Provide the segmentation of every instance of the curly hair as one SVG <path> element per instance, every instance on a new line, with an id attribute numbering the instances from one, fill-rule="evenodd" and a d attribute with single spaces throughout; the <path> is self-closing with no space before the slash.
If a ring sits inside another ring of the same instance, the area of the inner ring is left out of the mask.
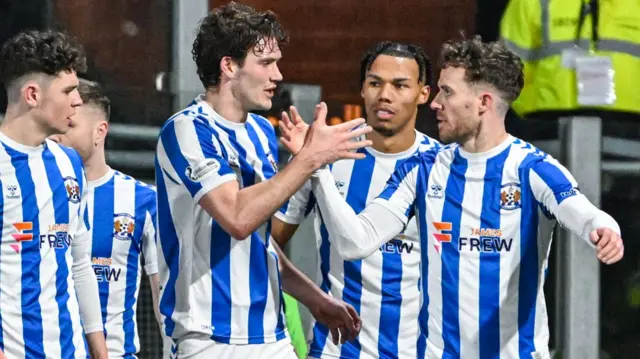
<path id="1" fill-rule="evenodd" d="M 242 66 L 248 52 L 253 49 L 258 52 L 269 50 L 276 44 L 280 48 L 288 42 L 288 38 L 277 18 L 276 14 L 271 11 L 260 12 L 249 6 L 232 2 L 214 10 L 201 21 L 196 38 L 193 44 L 192 52 L 193 58 L 196 63 L 198 75 L 205 88 L 214 87 L 219 84 L 221 72 L 220 67 L 221 58 L 228 56 Z M 274 39 L 275 43 L 271 42 L 260 42 L 264 39 Z"/>
<path id="2" fill-rule="evenodd" d="M 398 57 L 413 59 L 417 62 L 419 69 L 419 75 L 418 82 L 426 85 L 430 85 L 432 81 L 432 64 L 431 59 L 427 56 L 422 48 L 416 45 L 400 43 L 388 41 L 384 41 L 377 44 L 372 48 L 368 50 L 361 62 L 360 81 L 361 87 L 364 82 L 366 77 L 366 73 L 370 70 L 373 63 L 379 55 L 388 55 Z"/>
<path id="3" fill-rule="evenodd" d="M 111 103 L 109 99 L 103 90 L 101 86 L 97 83 L 83 78 L 79 79 L 78 91 L 82 100 L 84 105 L 92 105 L 97 107 L 104 111 L 107 122 L 110 116 L 111 108 Z"/>
<path id="4" fill-rule="evenodd" d="M 79 74 L 87 71 L 86 59 L 83 47 L 64 33 L 52 31 L 29 31 L 20 33 L 5 42 L 0 53 L 0 79 L 8 89 L 11 83 L 23 76 L 32 73 L 41 73 L 49 75 L 56 75 L 63 71 L 74 71 Z"/>
<path id="5" fill-rule="evenodd" d="M 466 80 L 472 84 L 482 83 L 490 85 L 500 92 L 502 98 L 510 104 L 519 96 L 524 84 L 523 64 L 518 56 L 499 42 L 482 42 L 481 36 L 477 35 L 470 39 L 464 39 L 457 41 L 449 41 L 443 45 L 441 53 L 441 68 L 449 67 L 464 68 Z"/>

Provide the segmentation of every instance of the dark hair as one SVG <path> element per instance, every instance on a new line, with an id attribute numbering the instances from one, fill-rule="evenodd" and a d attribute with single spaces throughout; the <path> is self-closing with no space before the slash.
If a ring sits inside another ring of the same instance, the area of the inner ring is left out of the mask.
<path id="1" fill-rule="evenodd" d="M 524 84 L 523 64 L 518 56 L 507 48 L 500 42 L 489 42 L 483 43 L 480 36 L 476 34 L 473 38 L 447 42 L 443 45 L 441 55 L 442 68 L 451 67 L 464 68 L 467 81 L 473 84 L 480 83 L 491 85 L 500 92 L 504 100 L 511 104 L 519 96 Z"/>
<path id="2" fill-rule="evenodd" d="M 288 37 L 272 11 L 260 12 L 249 6 L 232 2 L 214 10 L 201 21 L 196 38 L 193 44 L 192 52 L 193 58 L 196 63 L 199 77 L 205 88 L 213 87 L 219 84 L 221 72 L 220 67 L 220 62 L 223 57 L 228 56 L 242 66 L 248 52 L 254 48 L 263 39 L 274 39 L 279 48 L 288 42 Z M 264 43 L 257 51 L 272 50 L 266 46 L 273 46 L 273 43 Z"/>
<path id="3" fill-rule="evenodd" d="M 432 80 L 432 62 L 421 47 L 411 44 L 398 43 L 389 41 L 383 41 L 368 50 L 361 61 L 360 83 L 361 87 L 366 77 L 366 73 L 370 70 L 373 63 L 379 55 L 388 55 L 398 57 L 413 59 L 417 62 L 419 69 L 419 76 L 418 81 L 426 85 L 430 85 Z"/>
<path id="4" fill-rule="evenodd" d="M 74 71 L 80 74 L 87 71 L 86 59 L 83 48 L 67 35 L 61 32 L 49 31 L 29 31 L 20 33 L 5 42 L 0 53 L 0 79 L 8 89 L 12 82 L 25 75 L 32 73 L 40 73 L 54 76 L 63 71 Z"/>
<path id="5" fill-rule="evenodd" d="M 98 83 L 84 79 L 79 79 L 78 91 L 80 95 L 84 105 L 92 105 L 97 107 L 104 111 L 107 121 L 109 120 L 111 109 L 111 103 L 109 99 L 104 92 L 102 88 Z"/>

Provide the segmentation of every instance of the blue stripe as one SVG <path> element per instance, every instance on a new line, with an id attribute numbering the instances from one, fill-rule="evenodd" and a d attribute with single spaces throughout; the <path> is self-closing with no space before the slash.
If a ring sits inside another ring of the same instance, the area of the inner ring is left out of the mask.
<path id="1" fill-rule="evenodd" d="M 125 335 L 124 352 L 132 355 L 139 352 L 135 345 L 135 339 L 137 335 L 135 312 L 135 306 L 137 301 L 136 294 L 138 287 L 138 274 L 140 270 L 140 255 L 142 247 L 142 237 L 149 205 L 155 201 L 149 198 L 153 193 L 150 189 L 138 184 L 135 187 L 135 227 L 127 258 L 127 268 L 125 298 L 123 318 L 123 328 Z"/>
<path id="2" fill-rule="evenodd" d="M 521 181 L 521 200 L 522 206 L 521 211 L 520 238 L 520 262 L 518 300 L 518 317 L 519 351 L 520 357 L 527 357 L 537 351 L 534 342 L 536 309 L 538 290 L 538 285 L 540 281 L 538 269 L 538 250 L 537 246 L 538 214 L 538 205 L 532 192 L 529 175 L 529 165 L 535 155 L 528 155 L 519 167 L 519 177 Z"/>
<path id="3" fill-rule="evenodd" d="M 366 206 L 368 194 L 375 165 L 375 158 L 370 153 L 363 149 L 357 151 L 365 154 L 366 158 L 361 160 L 355 161 L 352 170 L 348 191 L 346 195 L 346 201 L 354 210 L 356 214 L 362 211 Z M 357 260 L 353 261 L 344 261 L 344 285 L 342 299 L 353 306 L 356 311 L 360 314 L 361 308 L 362 284 L 362 274 L 361 272 L 362 260 Z M 360 341 L 357 337 L 354 341 L 345 343 L 341 348 L 341 356 L 351 358 L 355 358 L 359 357 L 361 349 Z"/>
<path id="4" fill-rule="evenodd" d="M 230 260 L 231 242 L 231 236 L 212 218 L 210 261 L 211 272 L 212 276 L 212 305 L 211 324 L 214 328 L 211 338 L 216 341 L 224 343 L 228 343 L 231 335 L 231 312 L 232 308 L 231 295 L 231 264 Z"/>
<path id="5" fill-rule="evenodd" d="M 41 263 L 39 236 L 39 210 L 36 198 L 35 185 L 33 181 L 27 155 L 16 151 L 4 144 L 3 144 L 11 159 L 22 195 L 23 222 L 32 222 L 33 231 L 23 231 L 23 233 L 33 233 L 33 240 L 20 242 L 22 274 L 21 284 L 22 290 L 21 302 L 22 312 L 23 337 L 26 354 L 26 358 L 44 358 L 42 313 L 39 298 L 41 293 L 40 274 L 39 268 Z"/>
<path id="6" fill-rule="evenodd" d="M 160 136 L 165 152 L 169 159 L 174 169 L 181 179 L 193 198 L 202 188 L 202 185 L 189 179 L 186 174 L 186 170 L 190 165 L 184 155 L 179 143 L 175 129 L 175 121 L 170 121 L 165 127 Z M 220 161 L 222 159 L 213 146 L 212 130 L 209 124 L 200 119 L 196 119 L 192 121 L 198 140 L 200 148 L 203 154 L 204 158 L 212 158 Z M 219 176 L 232 173 L 232 171 L 226 163 L 220 162 L 221 167 L 218 171 Z"/>
<path id="7" fill-rule="evenodd" d="M 250 238 L 250 256 L 249 279 L 250 304 L 248 322 L 249 344 L 259 344 L 264 342 L 264 315 L 268 293 L 269 274 L 267 257 L 265 245 L 257 232 L 253 232 Z"/>
<path id="8" fill-rule="evenodd" d="M 240 166 L 242 182 L 240 187 L 245 188 L 250 186 L 254 184 L 256 175 L 255 170 L 247 160 L 247 151 L 242 144 L 240 144 L 234 131 L 223 126 L 219 126 L 227 133 L 230 143 L 238 152 L 238 158 Z"/>
<path id="9" fill-rule="evenodd" d="M 382 251 L 382 281 L 381 304 L 379 325 L 378 352 L 381 357 L 386 357 L 393 358 L 398 356 L 398 342 L 402 301 L 402 282 L 403 276 L 402 253 Z M 399 159 L 395 164 L 395 172 L 404 161 Z M 397 243 L 399 249 L 402 244 L 402 241 L 393 240 L 389 243 Z"/>
<path id="10" fill-rule="evenodd" d="M 442 268 L 442 282 L 443 320 L 444 358 L 460 358 L 460 335 L 459 312 L 459 276 L 460 254 L 458 250 L 460 231 L 459 225 L 461 220 L 464 191 L 466 180 L 465 175 L 468 165 L 466 159 L 460 156 L 457 148 L 451 165 L 445 192 L 445 200 L 442 218 L 442 222 L 448 222 L 453 224 L 451 235 L 451 243 L 443 243 L 441 248 Z"/>
<path id="11" fill-rule="evenodd" d="M 276 336 L 276 340 L 281 340 L 286 338 L 285 325 L 285 304 L 283 294 L 280 283 L 281 283 L 281 277 L 277 254 L 270 252 L 269 254 L 275 259 L 276 271 L 278 278 L 279 295 L 280 305 L 278 309 L 278 319 L 277 324 L 275 330 Z M 266 238 L 269 238 L 268 234 Z M 269 226 L 270 228 L 270 221 Z M 267 230 L 270 231 L 270 229 Z"/>
<path id="12" fill-rule="evenodd" d="M 417 166 L 422 162 L 422 156 L 416 155 L 404 160 L 399 167 L 395 171 L 391 176 L 386 185 L 384 189 L 378 197 L 389 200 L 394 193 L 395 193 L 406 176 Z M 362 161 L 361 160 L 355 163 Z"/>
<path id="13" fill-rule="evenodd" d="M 263 133 L 267 136 L 269 145 L 269 149 L 273 156 L 276 163 L 278 163 L 278 140 L 276 136 L 275 130 L 271 124 L 268 120 L 260 116 L 255 114 L 251 114 L 251 116 L 255 122 L 261 129 Z"/>
<path id="14" fill-rule="evenodd" d="M 255 148 L 258 157 L 262 163 L 262 171 L 264 175 L 265 179 L 269 179 L 275 175 L 275 170 L 272 165 L 269 161 L 258 135 L 255 130 L 251 125 L 246 125 L 248 135 Z M 275 160 L 276 157 L 273 157 L 273 153 L 272 156 Z"/>
<path id="15" fill-rule="evenodd" d="M 3 188 L 4 186 L 0 178 L 0 228 L 4 228 L 4 197 Z M 0 350 L 4 351 L 3 325 L 2 312 L 0 309 Z M 3 236 L 0 236 L 0 245 L 5 245 L 2 242 Z M 1 254 L 0 250 L 0 264 L 2 260 Z M 0 275 L 0 283 L 2 283 L 2 278 Z"/>
<path id="16" fill-rule="evenodd" d="M 561 170 L 555 165 L 546 161 L 537 161 L 537 163 L 532 167 L 535 172 L 545 183 L 551 190 L 554 195 L 558 205 L 568 198 L 575 196 L 578 192 L 574 190 L 574 186 Z"/>
<path id="17" fill-rule="evenodd" d="M 320 213 L 320 231 L 321 243 L 319 252 L 320 256 L 320 268 L 322 279 L 321 288 L 325 293 L 329 293 L 331 289 L 331 283 L 328 276 L 330 267 L 330 244 L 326 227 Z M 316 322 L 313 329 L 313 336 L 312 341 L 309 347 L 309 356 L 321 358 L 323 354 L 323 350 L 326 344 L 329 333 L 328 327 L 323 324 Z"/>
<path id="18" fill-rule="evenodd" d="M 69 299 L 68 289 L 69 270 L 66 260 L 66 253 L 72 249 L 69 248 L 72 240 L 68 231 L 59 231 L 54 234 L 48 233 L 47 240 L 49 247 L 53 241 L 57 264 L 56 277 L 56 300 L 59 312 L 58 317 L 60 332 L 60 336 L 61 354 L 63 358 L 70 358 L 74 356 L 75 350 L 73 342 L 73 328 L 69 310 L 67 306 Z M 56 224 L 69 224 L 69 201 L 66 188 L 60 171 L 54 155 L 49 150 L 45 150 L 42 155 L 45 168 L 50 188 L 52 189 L 55 221 Z M 80 181 L 84 177 L 79 177 Z"/>
<path id="19" fill-rule="evenodd" d="M 93 258 L 112 258 L 114 215 L 114 194 L 115 190 L 114 185 L 115 177 L 113 176 L 104 184 L 94 189 L 93 213 L 92 250 L 91 254 Z M 102 275 L 97 276 L 102 319 L 105 336 L 108 336 L 107 330 L 104 326 L 107 318 L 107 307 L 110 289 L 109 279 L 112 278 L 111 271 L 114 269 L 109 265 L 99 265 L 93 264 L 94 270 L 102 271 Z"/>
<path id="20" fill-rule="evenodd" d="M 160 312 L 165 316 L 165 335 L 171 337 L 175 327 L 175 323 L 171 318 L 175 309 L 176 301 L 176 290 L 175 286 L 179 270 L 179 262 L 180 254 L 179 243 L 173 221 L 168 198 L 167 190 L 163 175 L 163 171 L 160 166 L 156 156 L 155 163 L 155 177 L 157 188 L 158 227 L 159 237 L 161 243 L 162 253 L 164 259 L 169 269 L 169 277 L 160 300 L 159 307 Z"/>
<path id="21" fill-rule="evenodd" d="M 429 186 L 429 178 L 431 169 L 432 161 L 430 161 L 428 167 L 426 162 L 422 162 L 417 178 L 416 189 L 416 222 L 419 232 L 421 255 L 421 281 L 419 284 L 423 299 L 418 318 L 419 324 L 419 334 L 417 342 L 417 359 L 424 359 L 427 346 L 429 313 L 428 312 L 429 303 L 428 288 L 428 269 L 429 265 L 428 254 L 429 239 L 428 226 L 426 221 L 427 217 L 427 193 Z"/>
<path id="22" fill-rule="evenodd" d="M 500 263 L 501 251 L 480 251 L 479 257 L 480 261 L 479 286 L 480 290 L 479 301 L 479 346 L 481 359 L 492 359 L 500 356 Z M 481 229 L 501 229 L 501 216 L 500 197 L 504 165 L 512 147 L 509 147 L 498 155 L 487 160 L 485 173 L 481 215 Z M 502 240 L 501 236 L 488 238 L 480 236 L 480 247 L 483 247 L 483 241 Z"/>
<path id="23" fill-rule="evenodd" d="M 178 176 L 181 178 L 185 186 L 193 198 L 203 186 L 200 183 L 191 181 L 186 177 L 185 172 L 189 164 L 186 158 L 184 157 L 177 138 L 175 130 L 175 121 L 170 121 L 165 126 L 160 136 L 165 152 Z M 158 168 L 157 163 L 155 168 Z"/>

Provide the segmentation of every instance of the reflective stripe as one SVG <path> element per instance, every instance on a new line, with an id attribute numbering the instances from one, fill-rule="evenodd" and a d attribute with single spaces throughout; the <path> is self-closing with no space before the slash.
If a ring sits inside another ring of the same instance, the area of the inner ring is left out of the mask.
<path id="1" fill-rule="evenodd" d="M 553 56 L 557 56 L 561 55 L 563 51 L 577 45 L 580 49 L 589 50 L 590 44 L 590 40 L 586 39 L 579 39 L 577 42 L 573 41 L 551 41 L 550 34 L 550 0 L 540 0 L 541 12 L 541 25 L 542 45 L 534 49 L 529 49 L 522 47 L 511 41 L 505 38 L 500 38 L 506 47 L 513 52 L 523 60 L 533 62 L 542 60 Z M 631 42 L 613 39 L 599 39 L 595 49 L 602 51 L 609 51 L 628 54 L 640 58 L 640 44 Z"/>
<path id="2" fill-rule="evenodd" d="M 628 54 L 636 57 L 640 58 L 640 44 L 630 42 L 626 41 L 611 39 L 600 39 L 597 44 L 596 48 L 600 51 L 609 51 Z"/>
<path id="3" fill-rule="evenodd" d="M 549 42 L 545 45 L 534 49 L 528 49 L 521 47 L 509 40 L 502 38 L 502 40 L 506 47 L 520 57 L 524 61 L 538 61 L 553 56 L 561 55 L 563 50 L 573 47 L 576 43 L 573 41 L 565 41 Z M 578 46 L 583 49 L 588 49 L 589 41 L 585 39 L 581 39 L 578 43 Z"/>
<path id="4" fill-rule="evenodd" d="M 550 0 L 540 0 L 541 12 L 541 26 L 542 44 L 542 48 L 547 47 L 551 42 L 550 35 L 549 4 Z"/>

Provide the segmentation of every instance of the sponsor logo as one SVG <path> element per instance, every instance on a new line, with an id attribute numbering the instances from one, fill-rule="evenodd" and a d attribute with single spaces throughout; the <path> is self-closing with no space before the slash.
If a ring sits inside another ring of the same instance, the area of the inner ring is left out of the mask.
<path id="1" fill-rule="evenodd" d="M 218 160 L 212 158 L 201 161 L 192 166 L 188 166 L 185 170 L 185 174 L 187 178 L 194 182 L 200 182 L 216 174 L 221 167 L 221 166 Z"/>

